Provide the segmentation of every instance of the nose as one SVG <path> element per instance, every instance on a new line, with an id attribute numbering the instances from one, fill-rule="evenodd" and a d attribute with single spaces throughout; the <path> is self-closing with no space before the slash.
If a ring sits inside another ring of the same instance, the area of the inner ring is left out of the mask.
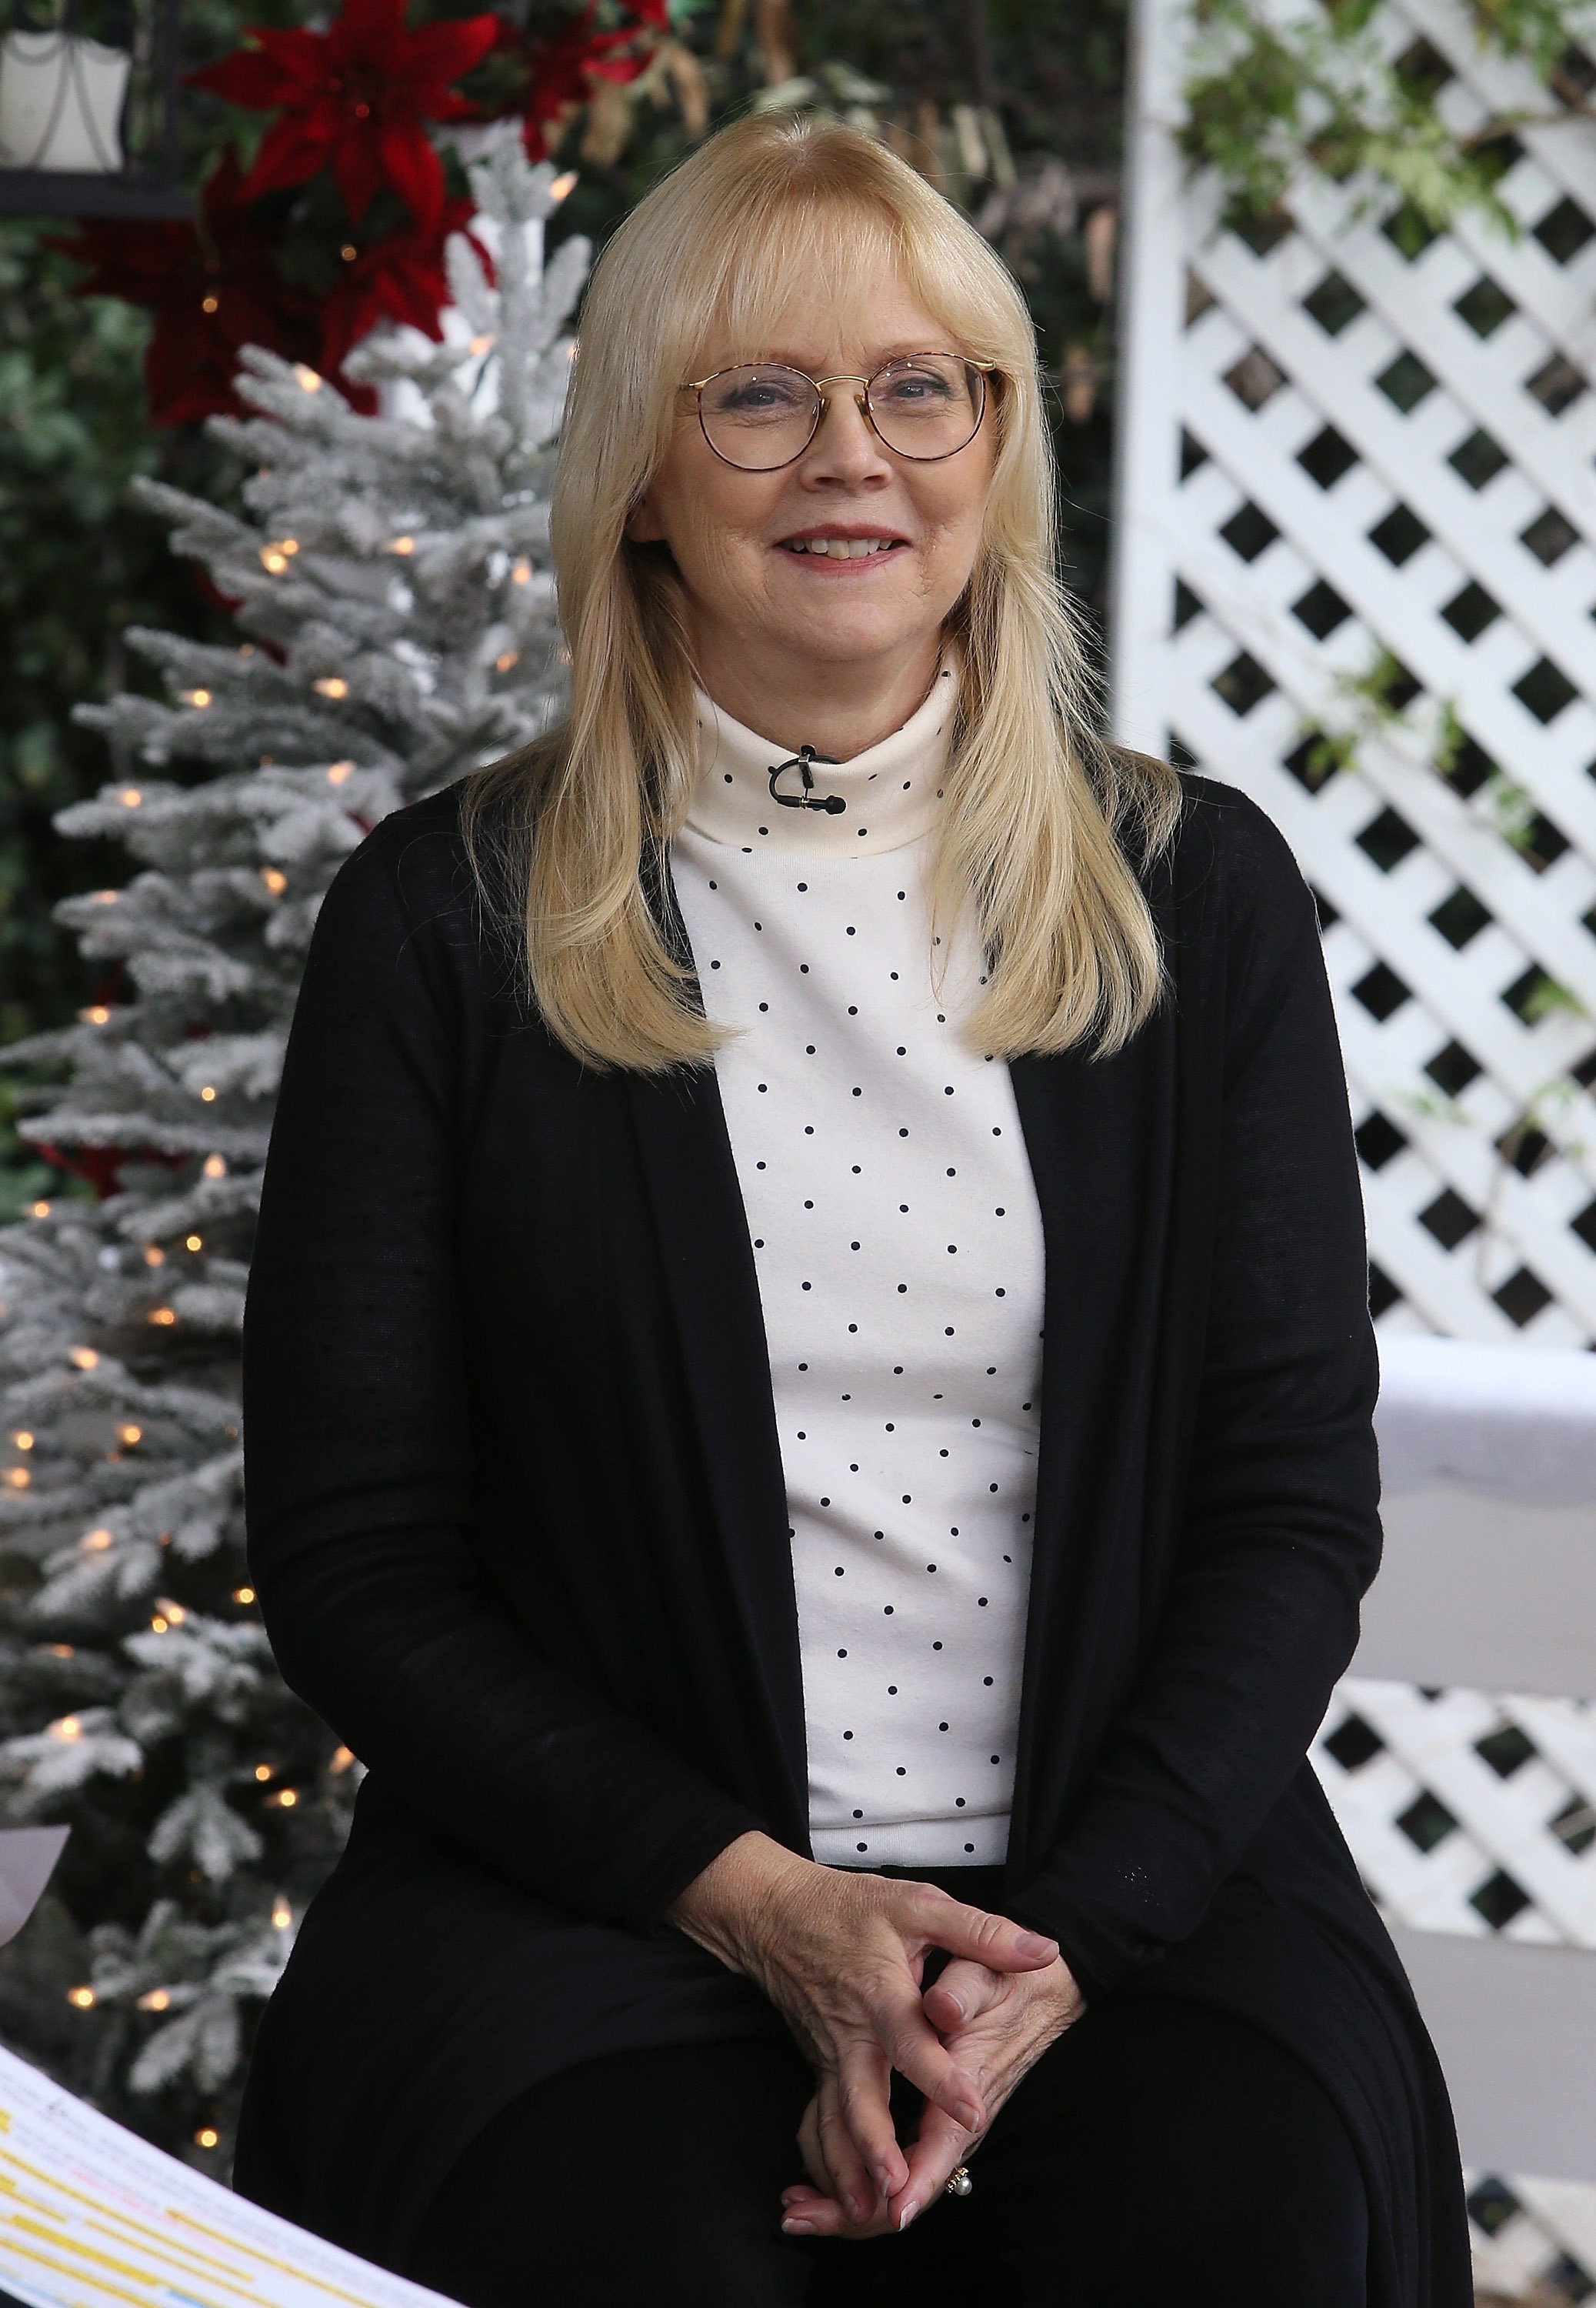
<path id="1" fill-rule="evenodd" d="M 822 386 L 822 409 L 819 422 L 803 458 L 805 471 L 816 478 L 830 472 L 849 479 L 862 477 L 874 470 L 891 470 L 886 452 L 865 412 L 863 383 L 843 379 Z"/>

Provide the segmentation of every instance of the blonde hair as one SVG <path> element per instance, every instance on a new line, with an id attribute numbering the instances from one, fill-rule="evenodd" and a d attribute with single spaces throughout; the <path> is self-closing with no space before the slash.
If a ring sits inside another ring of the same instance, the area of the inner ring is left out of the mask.
<path id="1" fill-rule="evenodd" d="M 999 367 L 994 467 L 974 571 L 948 624 L 960 688 L 930 887 L 933 922 L 952 923 L 970 900 L 987 959 L 989 986 L 962 1029 L 970 1046 L 1001 1055 L 1060 1051 L 1094 1038 L 1094 1055 L 1120 1048 L 1154 1011 L 1164 984 L 1157 932 L 1123 840 L 1150 857 L 1169 841 L 1180 815 L 1180 783 L 1169 765 L 1111 748 L 1100 737 L 1077 621 L 1056 570 L 1056 478 L 1030 316 L 1017 284 L 982 236 L 907 164 L 869 134 L 835 121 L 766 112 L 747 116 L 708 139 L 631 211 L 603 250 L 585 299 L 551 507 L 551 547 L 572 673 L 569 719 L 533 745 L 463 780 L 461 831 L 478 887 L 511 934 L 520 993 L 556 1038 L 588 1064 L 650 1071 L 710 1058 L 724 1037 L 691 1002 L 690 963 L 666 943 L 648 893 L 667 887 L 668 844 L 687 814 L 698 766 L 686 594 L 668 553 L 626 538 L 625 524 L 666 452 L 680 410 L 677 386 L 710 341 L 730 360 L 760 357 L 796 282 L 820 275 L 845 310 L 874 255 L 890 260 L 914 297 L 970 357 Z"/>

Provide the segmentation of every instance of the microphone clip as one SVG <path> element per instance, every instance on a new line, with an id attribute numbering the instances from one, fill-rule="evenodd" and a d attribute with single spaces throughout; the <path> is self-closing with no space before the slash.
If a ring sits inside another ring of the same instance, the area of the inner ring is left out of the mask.
<path id="1" fill-rule="evenodd" d="M 812 793 L 814 782 L 811 764 L 818 762 L 833 766 L 838 765 L 828 757 L 819 756 L 812 745 L 802 745 L 798 754 L 768 768 L 770 796 L 779 805 L 819 811 L 831 814 L 842 814 L 846 808 L 845 799 L 838 795 L 819 796 Z M 777 790 L 777 781 L 786 771 L 798 771 L 803 790 L 800 793 L 785 793 Z"/>

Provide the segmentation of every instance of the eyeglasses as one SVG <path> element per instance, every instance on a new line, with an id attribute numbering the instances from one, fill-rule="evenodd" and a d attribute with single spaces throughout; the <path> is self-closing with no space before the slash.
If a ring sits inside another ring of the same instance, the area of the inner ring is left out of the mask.
<path id="1" fill-rule="evenodd" d="M 987 375 L 997 374 L 995 366 L 942 352 L 897 357 L 868 377 L 843 374 L 815 380 L 801 370 L 777 363 L 727 367 L 680 388 L 696 392 L 699 421 L 710 449 L 725 462 L 745 470 L 772 470 L 796 461 L 810 446 L 831 399 L 821 387 L 846 382 L 862 388 L 854 397 L 882 445 L 901 457 L 929 462 L 955 454 L 974 438 L 983 418 Z"/>

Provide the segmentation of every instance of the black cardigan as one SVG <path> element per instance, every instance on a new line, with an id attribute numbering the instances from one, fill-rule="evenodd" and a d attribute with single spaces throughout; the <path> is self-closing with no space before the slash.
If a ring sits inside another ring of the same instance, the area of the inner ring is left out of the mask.
<path id="1" fill-rule="evenodd" d="M 307 1916 L 256 2043 L 235 2170 L 240 2191 L 396 2268 L 443 2172 L 479 2127 L 531 2081 L 600 2051 L 780 2026 L 761 1996 L 659 1920 L 672 1899 L 730 1839 L 754 1825 L 807 1854 L 803 1710 L 783 1479 L 753 1259 L 712 1068 L 653 1077 L 585 1069 L 512 1003 L 507 958 L 481 926 L 450 788 L 390 814 L 338 871 L 315 926 L 270 1141 L 245 1321 L 244 1409 L 250 1570 L 284 1675 L 368 1766 L 348 1849 Z M 1398 1962 L 1306 1760 L 1379 1559 L 1376 1356 L 1347 1096 L 1311 896 L 1282 836 L 1239 791 L 1191 776 L 1175 848 L 1145 876 L 1171 979 L 1171 999 L 1121 1054 L 1019 1058 L 1011 1072 L 1044 1224 L 1046 1307 L 1036 1522 L 1007 1893 L 1008 1911 L 1057 1936 L 1086 1994 L 1175 1994 L 1240 2013 L 1304 2058 L 1334 2097 L 1356 2141 L 1371 2196 L 1373 2308 L 1465 2308 L 1472 2295 L 1457 2153 L 1443 2082 Z M 654 900 L 678 943 L 685 937 L 669 889 Z"/>

